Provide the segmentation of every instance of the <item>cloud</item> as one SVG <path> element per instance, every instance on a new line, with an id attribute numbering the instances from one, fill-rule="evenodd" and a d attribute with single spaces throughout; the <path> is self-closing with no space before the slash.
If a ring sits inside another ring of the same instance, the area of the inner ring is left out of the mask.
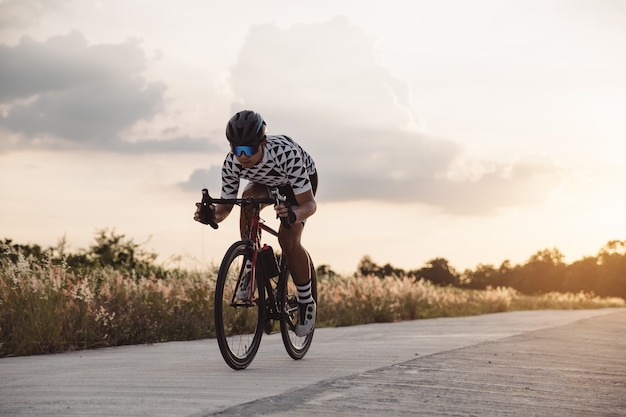
<path id="1" fill-rule="evenodd" d="M 80 33 L 74 32 L 66 36 L 53 37 L 41 44 L 25 36 L 16 47 L 0 46 L 0 55 L 3 90 L 0 94 L 0 102 L 11 104 L 2 119 L 2 125 L 10 130 L 20 132 L 32 138 L 46 134 L 76 142 L 104 142 L 118 140 L 121 131 L 133 125 L 137 120 L 150 118 L 160 110 L 165 86 L 160 83 L 147 83 L 141 76 L 145 63 L 145 57 L 137 41 L 128 41 L 124 44 L 90 46 Z"/>
<path id="2" fill-rule="evenodd" d="M 166 86 L 160 82 L 147 82 L 142 75 L 146 65 L 146 56 L 138 40 L 129 40 L 121 44 L 89 45 L 81 33 L 73 32 L 65 36 L 53 37 L 44 42 L 37 42 L 28 37 L 23 37 L 17 46 L 0 45 L 0 102 L 4 110 L 0 118 L 0 126 L 20 136 L 19 144 L 23 147 L 36 147 L 48 149 L 103 149 L 123 152 L 200 150 L 208 148 L 207 139 L 184 137 L 168 140 L 149 139 L 130 143 L 123 140 L 123 133 L 140 120 L 150 120 L 163 109 Z"/>
<path id="3" fill-rule="evenodd" d="M 41 16 L 48 12 L 63 8 L 67 4 L 74 0 L 5 0 L 0 3 L 0 30 L 15 27 L 21 27 L 36 23 Z"/>
<path id="4" fill-rule="evenodd" d="M 294 26 L 284 30 L 272 24 L 254 26 L 247 37 L 231 74 L 232 88 L 238 100 L 233 106 L 233 112 L 245 108 L 252 108 L 264 114 L 270 133 L 291 135 L 314 156 L 320 177 L 319 198 L 329 201 L 381 200 L 390 202 L 421 203 L 437 207 L 446 212 L 468 214 L 487 214 L 500 207 L 536 203 L 560 182 L 560 171 L 549 161 L 520 161 L 507 163 L 479 160 L 472 160 L 473 174 L 464 176 L 455 175 L 467 158 L 465 149 L 458 142 L 421 133 L 416 128 L 419 121 L 413 109 L 411 93 L 406 85 L 391 74 L 377 59 L 374 38 L 341 16 L 329 22 Z"/>
<path id="5" fill-rule="evenodd" d="M 259 104 L 270 111 L 291 115 L 314 113 L 316 117 L 326 115 L 320 121 L 340 119 L 342 126 L 357 128 L 368 126 L 375 129 L 388 125 L 399 126 L 407 123 L 407 115 L 412 115 L 407 86 L 392 75 L 378 62 L 373 44 L 375 40 L 360 28 L 353 25 L 345 18 L 337 18 L 329 22 L 306 25 L 302 24 L 283 31 L 272 24 L 253 26 L 240 52 L 237 64 L 232 69 L 232 89 L 244 104 Z"/>
<path id="6" fill-rule="evenodd" d="M 199 193 L 202 188 L 207 188 L 214 197 L 218 197 L 221 189 L 221 185 L 220 181 L 221 177 L 221 166 L 213 166 L 209 169 L 196 169 L 190 176 L 188 180 L 182 183 L 178 184 L 179 187 L 185 190 Z"/>
<path id="7" fill-rule="evenodd" d="M 566 174 L 564 170 L 556 167 L 551 160 L 540 157 L 525 157 L 511 163 L 495 163 L 487 161 L 477 161 L 486 171 L 476 178 L 455 179 L 451 178 L 432 178 L 421 183 L 419 192 L 425 203 L 440 207 L 450 213 L 475 215 L 490 214 L 497 208 L 501 207 L 539 204 L 547 199 L 555 188 L 559 186 Z"/>

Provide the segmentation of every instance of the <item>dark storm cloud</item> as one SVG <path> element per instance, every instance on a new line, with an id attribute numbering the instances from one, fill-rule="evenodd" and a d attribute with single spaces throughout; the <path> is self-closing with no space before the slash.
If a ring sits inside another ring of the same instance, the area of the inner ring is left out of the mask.
<path id="1" fill-rule="evenodd" d="M 438 207 L 444 211 L 468 214 L 487 214 L 498 207 L 534 203 L 559 182 L 559 172 L 550 162 L 499 164 L 489 161 L 474 161 L 475 165 L 483 166 L 482 175 L 454 180 L 450 174 L 464 155 L 463 147 L 455 142 L 418 133 L 410 127 L 418 120 L 411 110 L 411 95 L 406 85 L 394 77 L 376 58 L 375 40 L 343 17 L 326 23 L 300 25 L 284 30 L 274 25 L 260 25 L 252 28 L 232 70 L 232 87 L 240 101 L 234 106 L 233 111 L 244 107 L 256 109 L 264 115 L 270 132 L 291 135 L 313 155 L 320 172 L 319 198 L 334 201 L 382 200 L 390 202 L 421 203 Z"/>
<path id="2" fill-rule="evenodd" d="M 146 56 L 138 41 L 129 40 L 121 44 L 90 45 L 79 31 L 68 35 L 53 37 L 44 42 L 37 42 L 25 36 L 15 47 L 0 45 L 0 102 L 7 108 L 0 118 L 0 126 L 21 136 L 19 147 L 100 149 L 129 152 L 154 151 L 167 151 L 206 148 L 205 140 L 185 138 L 167 141 L 147 140 L 130 144 L 123 141 L 119 134 L 141 120 L 149 120 L 162 110 L 166 87 L 163 83 L 146 81 L 142 75 L 146 65 Z"/>

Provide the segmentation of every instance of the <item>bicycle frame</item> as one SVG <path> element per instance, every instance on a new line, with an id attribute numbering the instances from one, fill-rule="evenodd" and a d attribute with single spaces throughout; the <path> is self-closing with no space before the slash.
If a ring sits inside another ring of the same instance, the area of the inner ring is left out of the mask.
<path id="1" fill-rule="evenodd" d="M 273 204 L 277 201 L 271 198 L 250 198 L 228 199 L 211 199 L 212 202 L 223 204 L 232 204 L 241 206 L 242 210 L 246 210 L 246 206 L 251 206 L 251 216 L 248 227 L 247 233 L 242 239 L 249 244 L 252 253 L 251 257 L 250 286 L 252 289 L 255 285 L 262 285 L 268 298 L 269 303 L 265 303 L 267 308 L 266 312 L 268 320 L 280 320 L 282 315 L 289 312 L 282 311 L 281 305 L 278 301 L 284 294 L 275 294 L 275 286 L 270 285 L 270 278 L 263 277 L 262 282 L 258 282 L 259 276 L 256 272 L 258 253 L 262 246 L 261 239 L 261 231 L 264 231 L 276 237 L 279 235 L 278 231 L 264 223 L 260 216 L 260 212 L 264 204 Z M 250 297 L 245 304 L 235 299 L 237 294 L 233 293 L 230 305 L 234 307 L 254 307 L 254 292 L 250 290 Z M 288 279 L 287 274 L 287 267 L 285 255 L 281 254 L 278 279 Z M 239 275 L 241 280 L 242 275 L 241 270 Z M 242 264 L 242 269 L 246 266 Z"/>
<path id="2" fill-rule="evenodd" d="M 253 289 L 257 278 L 256 270 L 258 253 L 261 247 L 261 231 L 265 231 L 278 238 L 278 231 L 265 224 L 260 217 L 260 212 L 264 205 L 275 204 L 280 196 L 276 195 L 275 198 L 261 198 L 249 197 L 229 199 L 212 199 L 207 193 L 204 202 L 211 203 L 239 205 L 244 212 L 247 206 L 250 207 L 251 215 L 248 226 L 247 234 L 242 236 L 242 240 L 248 243 L 252 252 L 251 261 L 251 269 L 250 273 L 251 279 L 250 285 Z M 253 293 L 251 290 L 248 302 L 244 304 L 238 303 L 234 293 L 231 300 L 231 306 L 254 306 Z M 272 289 L 268 282 L 263 282 L 273 306 L 276 301 Z M 286 264 L 283 253 L 279 271 L 279 276 L 283 275 L 286 268 Z M 242 269 L 246 266 L 242 264 Z M 240 277 L 244 274 L 240 273 Z"/>
<path id="3" fill-rule="evenodd" d="M 261 231 L 265 231 L 278 238 L 278 232 L 264 223 L 260 217 L 261 204 L 275 202 L 271 199 L 235 199 L 237 205 L 241 205 L 243 211 L 246 205 L 252 205 L 252 215 L 249 223 L 248 234 L 243 240 L 249 242 L 252 251 L 251 268 L 250 274 L 251 278 L 250 286 L 253 288 L 258 277 L 256 273 L 258 253 L 261 247 Z M 263 282 L 268 294 L 273 305 L 276 301 L 271 287 L 268 282 Z M 251 290 L 248 305 L 253 305 L 253 293 Z M 234 294 L 233 293 L 232 305 L 237 305 Z M 281 262 L 280 271 L 282 273 L 284 266 L 284 262 Z"/>

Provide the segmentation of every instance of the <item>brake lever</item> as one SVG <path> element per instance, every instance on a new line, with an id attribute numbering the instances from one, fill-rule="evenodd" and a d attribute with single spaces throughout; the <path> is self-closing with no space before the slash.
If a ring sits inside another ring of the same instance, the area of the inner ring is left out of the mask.
<path id="1" fill-rule="evenodd" d="M 289 209 L 290 213 L 292 212 L 291 208 L 288 203 L 287 200 L 286 196 L 281 195 L 277 188 L 272 188 L 271 191 L 275 201 L 275 205 L 278 205 L 283 204 Z M 281 222 L 282 226 L 283 226 L 288 229 L 290 229 L 290 222 L 288 217 L 280 217 L 277 213 L 277 218 L 279 218 Z"/>

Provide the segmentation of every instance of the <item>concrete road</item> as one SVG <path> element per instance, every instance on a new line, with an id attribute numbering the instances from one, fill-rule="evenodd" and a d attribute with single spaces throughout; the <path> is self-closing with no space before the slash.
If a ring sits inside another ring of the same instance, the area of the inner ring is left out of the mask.
<path id="1" fill-rule="evenodd" d="M 626 416 L 626 309 L 512 312 L 461 318 L 446 318 L 317 330 L 311 350 L 302 361 L 294 361 L 286 355 L 279 334 L 264 337 L 258 354 L 251 366 L 244 371 L 232 371 L 222 360 L 215 340 L 207 340 L 114 348 L 50 355 L 0 359 L 0 416 L 193 416 L 226 415 L 323 416 L 332 415 L 519 416 Z"/>

